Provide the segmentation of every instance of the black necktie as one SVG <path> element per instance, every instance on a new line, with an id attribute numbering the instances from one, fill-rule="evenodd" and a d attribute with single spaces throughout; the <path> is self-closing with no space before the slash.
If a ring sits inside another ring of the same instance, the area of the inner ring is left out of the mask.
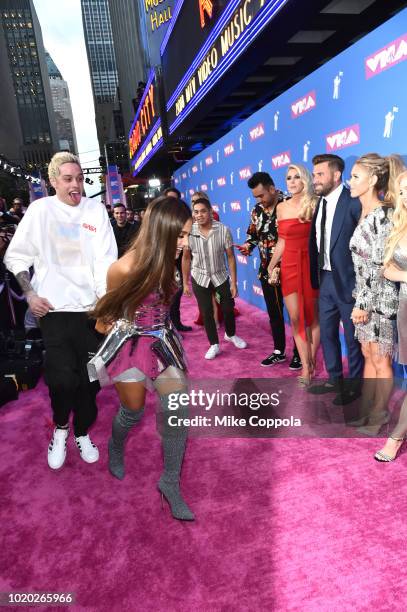
<path id="1" fill-rule="evenodd" d="M 319 269 L 323 269 L 325 261 L 325 247 L 326 213 L 326 209 L 327 201 L 324 197 L 322 200 L 322 208 L 320 228 L 320 242 L 318 259 Z"/>

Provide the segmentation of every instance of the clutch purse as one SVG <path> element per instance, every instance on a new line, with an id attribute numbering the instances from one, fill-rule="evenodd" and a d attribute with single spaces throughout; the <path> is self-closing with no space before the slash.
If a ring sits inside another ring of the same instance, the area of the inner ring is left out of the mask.
<path id="1" fill-rule="evenodd" d="M 275 267 L 274 267 L 272 272 L 270 276 L 269 274 L 269 280 L 270 284 L 275 285 L 280 285 L 280 268 L 281 267 L 277 266 Z"/>

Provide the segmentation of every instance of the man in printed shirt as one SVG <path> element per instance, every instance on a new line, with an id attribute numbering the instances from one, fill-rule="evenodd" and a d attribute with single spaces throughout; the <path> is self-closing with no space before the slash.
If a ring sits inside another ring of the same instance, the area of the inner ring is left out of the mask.
<path id="1" fill-rule="evenodd" d="M 39 320 L 46 351 L 45 364 L 45 377 L 49 390 L 55 428 L 48 450 L 48 464 L 51 469 L 61 468 L 66 458 L 66 442 L 69 431 L 69 417 L 72 410 L 75 440 L 82 458 L 86 463 L 93 463 L 99 459 L 98 450 L 89 438 L 88 431 L 97 417 L 96 394 L 99 386 L 88 381 L 87 362 L 94 354 L 100 340 L 87 313 L 106 290 L 106 277 L 109 266 L 117 257 L 116 242 L 106 209 L 100 202 L 82 196 L 84 178 L 78 157 L 65 151 L 54 155 L 48 169 L 50 181 L 56 192 L 56 196 L 41 198 L 31 204 L 20 223 L 6 253 L 5 264 L 20 284 L 32 312 Z M 29 270 L 33 265 L 34 275 L 31 281 Z"/>
<path id="2" fill-rule="evenodd" d="M 213 359 L 220 353 L 219 340 L 213 310 L 212 294 L 215 290 L 220 297 L 220 304 L 224 318 L 226 331 L 224 337 L 226 341 L 230 342 L 237 348 L 242 349 L 246 347 L 246 342 L 235 334 L 234 298 L 237 294 L 236 261 L 233 251 L 232 237 L 229 228 L 217 221 L 213 220 L 211 204 L 207 198 L 196 198 L 193 203 L 193 215 L 195 220 L 193 224 L 189 239 L 189 249 L 184 249 L 183 276 L 184 294 L 190 296 L 188 285 L 192 254 L 192 287 L 202 313 L 205 328 L 210 345 L 204 359 Z M 229 282 L 229 275 L 225 262 L 225 253 L 227 258 L 231 277 Z"/>
<path id="3" fill-rule="evenodd" d="M 285 334 L 285 326 L 283 312 L 283 299 L 280 285 L 269 285 L 267 268 L 278 240 L 278 231 L 276 221 L 276 209 L 279 202 L 283 201 L 283 194 L 275 188 L 273 180 L 267 172 L 257 172 L 249 179 L 248 184 L 257 203 L 251 212 L 251 218 L 247 233 L 247 239 L 243 246 L 238 247 L 242 254 L 248 257 L 257 245 L 260 256 L 260 266 L 258 272 L 258 277 L 260 281 L 268 313 L 274 342 L 274 351 L 261 362 L 261 366 L 272 366 L 286 361 L 285 348 L 286 341 Z M 293 370 L 301 369 L 301 363 L 297 349 L 294 342 L 294 353 L 289 368 Z"/>

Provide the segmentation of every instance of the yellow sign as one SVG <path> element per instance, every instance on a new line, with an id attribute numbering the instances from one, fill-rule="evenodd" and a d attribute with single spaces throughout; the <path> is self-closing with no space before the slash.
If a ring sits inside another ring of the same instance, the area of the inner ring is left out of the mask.
<path id="1" fill-rule="evenodd" d="M 171 10 L 171 6 L 163 7 L 159 6 L 167 1 L 165 0 L 144 0 L 144 4 L 146 13 L 150 15 L 151 32 L 154 32 L 158 29 L 163 25 L 171 20 L 172 15 Z"/>

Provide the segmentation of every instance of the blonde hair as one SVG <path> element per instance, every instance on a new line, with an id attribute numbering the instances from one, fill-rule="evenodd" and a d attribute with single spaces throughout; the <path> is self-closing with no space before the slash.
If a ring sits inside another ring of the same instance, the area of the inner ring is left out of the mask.
<path id="1" fill-rule="evenodd" d="M 395 203 L 398 196 L 399 188 L 400 186 L 396 187 L 396 181 L 401 173 L 402 173 L 407 169 L 403 159 L 399 154 L 393 154 L 388 157 L 390 168 L 390 175 L 387 190 L 384 196 L 384 198 L 386 201 Z"/>
<path id="2" fill-rule="evenodd" d="M 402 201 L 402 197 L 400 193 L 400 187 L 402 179 L 407 179 L 407 170 L 398 175 L 394 182 L 394 187 L 398 193 L 395 199 L 395 210 L 392 218 L 393 226 L 392 230 L 388 238 L 385 250 L 384 264 L 385 266 L 389 264 L 393 257 L 395 248 L 400 240 L 407 232 L 407 209 Z"/>
<path id="3" fill-rule="evenodd" d="M 66 163 L 74 163 L 81 167 L 79 158 L 75 155 L 69 152 L 61 151 L 63 152 L 57 152 L 52 158 L 48 166 L 48 175 L 50 180 L 56 179 L 60 173 L 60 166 Z"/>
<path id="4" fill-rule="evenodd" d="M 304 187 L 301 199 L 301 207 L 298 215 L 298 219 L 303 222 L 307 222 L 311 220 L 316 206 L 317 198 L 313 193 L 312 184 L 312 178 L 310 173 L 305 166 L 297 164 L 290 164 L 287 170 L 287 174 L 291 168 L 292 169 L 299 174 L 300 178 L 303 183 Z"/>
<path id="5" fill-rule="evenodd" d="M 395 194 L 391 195 L 389 189 L 390 185 L 394 185 L 394 181 L 397 175 L 397 169 L 400 163 L 400 159 L 395 155 L 391 155 L 387 157 L 382 157 L 375 153 L 368 153 L 356 160 L 355 164 L 363 166 L 371 176 L 377 176 L 377 182 L 374 187 L 374 190 L 378 193 L 383 193 L 384 195 L 386 204 L 394 206 L 394 198 Z M 388 194 L 393 199 L 388 199 Z"/>

